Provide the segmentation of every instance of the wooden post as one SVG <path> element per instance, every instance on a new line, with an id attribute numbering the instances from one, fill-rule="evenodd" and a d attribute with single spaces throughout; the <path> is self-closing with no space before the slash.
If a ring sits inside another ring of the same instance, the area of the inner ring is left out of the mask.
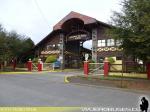
<path id="1" fill-rule="evenodd" d="M 95 28 L 93 29 L 92 30 L 92 60 L 96 62 L 97 64 L 97 29 Z"/>
<path id="2" fill-rule="evenodd" d="M 65 67 L 65 52 L 64 54 L 65 49 L 65 45 L 64 40 L 65 42 L 64 38 L 64 34 L 62 32 L 60 35 L 60 57 L 61 67 L 62 71 Z"/>

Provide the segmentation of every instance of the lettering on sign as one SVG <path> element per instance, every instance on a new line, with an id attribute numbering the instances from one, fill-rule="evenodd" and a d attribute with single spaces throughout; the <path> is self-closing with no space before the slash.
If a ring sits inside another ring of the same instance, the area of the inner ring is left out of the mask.
<path id="1" fill-rule="evenodd" d="M 73 35 L 68 37 L 68 39 L 69 41 L 74 40 L 78 40 L 87 38 L 87 34 L 81 34 L 79 35 Z"/>

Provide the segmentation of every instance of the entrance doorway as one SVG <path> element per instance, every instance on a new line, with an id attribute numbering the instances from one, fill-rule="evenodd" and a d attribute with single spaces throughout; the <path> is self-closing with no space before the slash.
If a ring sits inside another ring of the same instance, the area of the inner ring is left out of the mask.
<path id="1" fill-rule="evenodd" d="M 84 55 L 87 53 L 91 55 L 91 50 L 84 48 L 83 45 L 84 41 L 80 40 L 75 40 L 73 41 L 69 41 L 64 45 L 66 45 L 65 48 L 66 49 L 65 56 L 65 67 L 70 68 L 81 68 L 83 67 Z"/>
<path id="2" fill-rule="evenodd" d="M 88 28 L 85 27 L 84 22 L 83 20 L 76 18 L 72 18 L 68 20 L 63 23 L 62 28 L 65 35 L 64 36 L 64 52 L 65 58 L 64 63 L 66 68 L 81 68 L 83 66 L 84 56 L 86 53 L 91 54 L 91 50 L 84 48 L 83 45 L 84 42 L 91 39 L 91 34 Z"/>

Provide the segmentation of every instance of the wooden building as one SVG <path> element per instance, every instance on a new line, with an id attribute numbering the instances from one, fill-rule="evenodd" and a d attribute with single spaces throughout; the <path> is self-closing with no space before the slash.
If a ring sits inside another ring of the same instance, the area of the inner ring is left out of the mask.
<path id="1" fill-rule="evenodd" d="M 82 14 L 77 13 L 72 11 L 60 21 L 53 27 L 53 31 L 49 34 L 35 46 L 34 51 L 35 49 L 35 55 L 41 58 L 47 57 L 49 55 L 57 55 L 61 58 L 61 62 L 64 67 L 80 67 L 81 64 L 84 60 L 84 54 L 88 53 L 95 62 L 98 62 L 106 57 L 115 57 L 118 59 L 120 59 L 122 55 L 121 49 L 119 49 L 120 41 L 112 39 L 112 38 L 107 36 L 106 34 L 106 30 L 112 27 L 108 24 L 104 23 L 93 18 Z M 86 49 L 83 47 L 83 43 L 88 40 L 92 40 L 92 49 L 90 50 Z"/>

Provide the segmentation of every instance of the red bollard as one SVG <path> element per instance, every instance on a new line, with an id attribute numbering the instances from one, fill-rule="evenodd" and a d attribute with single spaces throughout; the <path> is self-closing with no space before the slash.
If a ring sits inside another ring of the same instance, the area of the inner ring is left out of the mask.
<path id="1" fill-rule="evenodd" d="M 42 71 L 43 69 L 43 63 L 40 58 L 38 61 L 38 71 Z"/>
<path id="2" fill-rule="evenodd" d="M 104 65 L 104 76 L 106 76 L 107 77 L 109 73 L 109 63 L 107 58 L 105 58 Z"/>
<path id="3" fill-rule="evenodd" d="M 85 76 L 88 76 L 89 70 L 89 62 L 88 61 L 84 61 L 84 72 Z"/>
<path id="4" fill-rule="evenodd" d="M 29 62 L 28 60 L 27 65 L 28 71 L 32 71 L 32 62 L 29 58 Z"/>
<path id="5" fill-rule="evenodd" d="M 42 71 L 42 64 L 40 63 L 38 63 L 38 71 Z"/>
<path id="6" fill-rule="evenodd" d="M 13 70 L 15 71 L 16 70 L 16 66 L 17 60 L 15 58 L 13 61 Z"/>
<path id="7" fill-rule="evenodd" d="M 147 67 L 146 65 L 147 69 L 147 79 L 149 79 L 150 81 L 150 63 L 147 63 Z"/>

